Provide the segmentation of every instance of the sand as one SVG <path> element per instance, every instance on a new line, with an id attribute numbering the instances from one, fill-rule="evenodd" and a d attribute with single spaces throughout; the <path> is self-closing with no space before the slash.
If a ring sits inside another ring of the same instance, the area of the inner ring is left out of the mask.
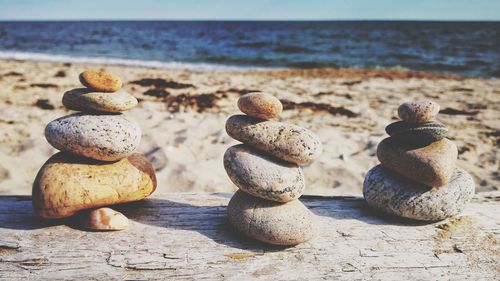
<path id="1" fill-rule="evenodd" d="M 499 163 L 500 159 L 500 79 L 472 79 L 427 73 L 398 70 L 357 70 L 353 69 L 327 70 L 225 71 L 197 71 L 154 69 L 128 67 L 16 61 L 0 61 L 0 194 L 30 194 L 32 182 L 39 168 L 56 150 L 47 143 L 43 135 L 46 124 L 52 120 L 71 113 L 62 106 L 61 99 L 64 91 L 81 86 L 77 75 L 87 68 L 101 68 L 123 77 L 125 89 L 139 99 L 139 106 L 125 114 L 138 121 L 143 131 L 140 152 L 154 154 L 160 192 L 227 192 L 236 190 L 224 171 L 222 157 L 226 147 L 239 143 L 226 135 L 224 128 L 225 121 L 230 115 L 239 113 L 235 102 L 242 93 L 261 91 L 274 95 L 283 101 L 285 109 L 281 120 L 309 128 L 320 136 L 325 148 L 323 155 L 309 166 L 304 167 L 308 194 L 329 195 L 361 194 L 363 180 L 367 171 L 378 162 L 375 153 L 377 145 L 386 135 L 383 127 L 397 119 L 397 106 L 404 101 L 427 98 L 437 102 L 443 107 L 438 120 L 448 126 L 451 132 L 450 138 L 460 147 L 458 165 L 473 174 L 477 192 L 500 189 Z"/>

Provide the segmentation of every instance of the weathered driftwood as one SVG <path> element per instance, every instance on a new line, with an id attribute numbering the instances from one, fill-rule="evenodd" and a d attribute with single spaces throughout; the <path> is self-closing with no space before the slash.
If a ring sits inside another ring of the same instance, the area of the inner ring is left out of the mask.
<path id="1" fill-rule="evenodd" d="M 320 231 L 313 241 L 293 247 L 270 246 L 245 238 L 231 230 L 226 221 L 225 207 L 232 194 L 157 194 L 147 200 L 117 207 L 131 219 L 131 228 L 126 231 L 106 233 L 85 231 L 74 228 L 71 221 L 44 221 L 34 216 L 29 196 L 0 196 L 0 280 L 37 279 L 43 280 L 66 279 L 100 280 L 117 279 L 177 279 L 278 280 L 288 279 L 299 280 L 338 279 L 345 280 L 387 279 L 408 280 L 422 279 L 443 280 L 472 280 L 497 279 L 500 275 L 500 247 L 498 243 L 500 232 L 500 192 L 477 195 L 463 215 L 441 222 L 429 224 L 395 218 L 371 211 L 360 197 L 316 197 L 306 196 L 301 199 L 319 218 Z"/>

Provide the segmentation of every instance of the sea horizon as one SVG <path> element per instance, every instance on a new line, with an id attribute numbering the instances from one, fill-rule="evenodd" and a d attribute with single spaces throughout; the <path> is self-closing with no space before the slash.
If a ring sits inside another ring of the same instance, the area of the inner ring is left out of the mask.
<path id="1" fill-rule="evenodd" d="M 0 59 L 106 64 L 162 68 L 201 70 L 291 69 L 326 68 L 361 68 L 371 69 L 390 68 L 433 72 L 473 77 L 500 78 L 500 38 L 500 27 L 499 21 L 343 20 L 286 21 L 278 20 L 60 20 L 46 20 L 26 21 L 16 20 L 12 21 L 0 21 Z"/>

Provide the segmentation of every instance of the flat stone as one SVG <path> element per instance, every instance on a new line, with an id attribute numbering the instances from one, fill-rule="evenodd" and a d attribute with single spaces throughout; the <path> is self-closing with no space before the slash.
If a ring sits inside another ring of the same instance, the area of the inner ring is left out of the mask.
<path id="1" fill-rule="evenodd" d="M 316 231 L 316 226 L 315 217 L 299 200 L 295 200 L 285 203 L 280 203 L 266 200 L 252 196 L 238 189 L 231 199 L 227 207 L 228 219 L 232 226 L 242 233 L 250 237 L 266 243 L 280 245 L 295 245 L 311 239 Z"/>
<path id="2" fill-rule="evenodd" d="M 429 100 L 425 100 L 419 101 L 406 102 L 400 105 L 398 109 L 398 114 L 400 118 L 406 122 L 411 123 L 420 123 L 429 121 L 436 117 L 439 112 L 440 108 L 439 104 Z"/>
<path id="3" fill-rule="evenodd" d="M 320 139 L 311 131 L 301 127 L 290 124 L 274 121 L 269 121 L 245 115 L 234 115 L 229 118 L 226 123 L 226 132 L 233 138 L 244 143 L 266 152 L 280 159 L 302 165 L 310 163 L 321 155 L 323 149 Z"/>
<path id="4" fill-rule="evenodd" d="M 259 151 L 249 146 L 241 144 L 229 148 L 224 155 L 224 166 L 227 173 L 232 182 L 242 190 L 254 196 L 269 200 L 280 202 L 287 202 L 299 198 L 305 190 L 305 180 L 301 168 L 296 164 L 284 161 Z"/>
<path id="5" fill-rule="evenodd" d="M 432 121 L 421 123 L 415 124 L 411 124 L 404 121 L 399 121 L 391 124 L 386 127 L 386 132 L 392 137 L 400 142 L 410 143 L 415 144 L 429 144 L 447 137 L 448 133 L 448 129 L 441 123 L 436 121 Z"/>
<path id="6" fill-rule="evenodd" d="M 456 168 L 453 173 L 450 182 L 445 186 L 441 188 L 429 188 L 417 182 L 413 181 L 385 168 L 381 165 L 377 165 L 368 172 L 365 178 L 363 189 L 364 198 L 371 207 L 378 209 L 384 212 L 402 217 L 418 220 L 427 221 L 439 221 L 460 214 L 471 199 L 474 193 L 474 183 L 472 177 L 466 172 L 460 168 Z"/>
<path id="7" fill-rule="evenodd" d="M 127 217 L 121 213 L 114 210 L 110 208 L 100 208 L 89 211 L 91 212 L 82 214 L 82 217 L 80 225 L 81 227 L 94 230 L 105 231 L 111 231 L 124 230 L 128 228 L 129 222 Z"/>
<path id="8" fill-rule="evenodd" d="M 122 86 L 122 82 L 120 78 L 113 74 L 103 71 L 90 70 L 86 70 L 79 75 L 79 80 L 84 86 L 96 91 L 111 92 L 115 92 L 119 90 Z"/>
<path id="9" fill-rule="evenodd" d="M 44 218 L 62 218 L 72 216 L 78 211 L 140 200 L 151 194 L 156 188 L 157 183 L 154 170 L 150 162 L 142 154 L 133 154 L 128 157 L 116 162 L 103 162 L 63 152 L 59 152 L 51 157 L 41 168 L 37 175 L 33 185 L 32 197 L 34 209 L 38 215 Z"/>
<path id="10" fill-rule="evenodd" d="M 413 180 L 432 187 L 441 187 L 446 185 L 450 180 L 454 170 L 458 154 L 457 146 L 449 140 L 445 138 L 425 146 L 417 146 L 399 143 L 391 137 L 385 139 L 378 145 L 377 152 L 377 157 L 383 166 Z"/>
<path id="11" fill-rule="evenodd" d="M 268 119 L 277 118 L 281 113 L 283 109 L 283 106 L 279 99 L 271 95 L 263 93 L 250 93 L 244 95 L 239 98 L 237 103 L 238 107 L 242 112 L 246 114 L 257 118 Z"/>
<path id="12" fill-rule="evenodd" d="M 141 137 L 141 131 L 139 127 L 136 123 L 125 118 L 121 114 L 115 115 L 101 115 L 80 113 L 62 117 L 50 122 L 45 129 L 45 136 L 48 142 L 54 147 L 59 150 L 69 152 L 98 160 L 107 161 L 116 161 L 131 155 L 136 149 L 139 144 Z"/>
<path id="13" fill-rule="evenodd" d="M 135 107 L 138 103 L 137 99 L 130 94 L 122 91 L 114 93 L 104 92 L 95 92 L 87 88 L 76 88 L 78 89 L 73 89 L 64 93 L 62 100 L 63 105 L 68 109 L 79 111 L 93 111 L 109 113 L 115 113 L 129 110 Z"/>

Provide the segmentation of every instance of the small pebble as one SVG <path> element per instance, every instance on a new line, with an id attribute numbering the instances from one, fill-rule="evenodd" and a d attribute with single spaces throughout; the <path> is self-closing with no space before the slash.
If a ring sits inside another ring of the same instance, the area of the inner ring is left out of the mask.
<path id="1" fill-rule="evenodd" d="M 398 114 L 401 119 L 406 122 L 414 124 L 417 123 L 421 123 L 429 121 L 436 117 L 439 112 L 440 108 L 439 104 L 432 101 L 426 100 L 418 101 L 406 102 L 400 105 L 398 109 Z"/>
<path id="2" fill-rule="evenodd" d="M 95 209 L 85 214 L 82 220 L 81 226 L 88 229 L 104 231 L 111 231 L 124 230 L 128 228 L 129 222 L 127 217 L 121 213 L 109 208 L 101 208 Z"/>
<path id="3" fill-rule="evenodd" d="M 122 87 L 122 83 L 121 79 L 117 76 L 108 72 L 92 70 L 87 70 L 83 72 L 79 75 L 80 81 L 84 86 L 96 91 L 109 92 L 116 92 Z"/>
<path id="4" fill-rule="evenodd" d="M 460 214 L 471 199 L 474 193 L 474 183 L 472 177 L 468 173 L 463 170 L 458 168 L 453 171 L 451 179 L 447 185 L 441 188 L 435 188 L 429 189 L 425 186 L 421 184 L 406 178 L 378 164 L 368 172 L 365 178 L 363 186 L 363 194 L 365 199 L 370 206 L 384 212 L 402 217 L 418 220 L 427 221 L 439 221 Z"/>
<path id="5" fill-rule="evenodd" d="M 278 202 L 287 202 L 299 198 L 305 190 L 305 180 L 301 168 L 296 164 L 288 162 L 275 158 L 249 146 L 241 144 L 229 148 L 224 155 L 224 166 L 227 173 L 232 182 L 242 190 L 254 196 Z"/>
<path id="6" fill-rule="evenodd" d="M 263 93 L 250 93 L 244 95 L 240 97 L 237 104 L 239 109 L 244 113 L 250 116 L 258 118 L 267 119 L 277 118 L 281 113 L 283 109 L 283 106 L 279 99 L 271 95 Z"/>
<path id="7" fill-rule="evenodd" d="M 280 245 L 295 245 L 306 241 L 312 238 L 316 231 L 316 221 L 315 217 L 299 200 L 295 200 L 285 203 L 280 203 L 266 200 L 252 196 L 238 189 L 231 199 L 227 207 L 228 217 L 229 222 L 240 232 L 250 237 L 266 243 Z"/>

